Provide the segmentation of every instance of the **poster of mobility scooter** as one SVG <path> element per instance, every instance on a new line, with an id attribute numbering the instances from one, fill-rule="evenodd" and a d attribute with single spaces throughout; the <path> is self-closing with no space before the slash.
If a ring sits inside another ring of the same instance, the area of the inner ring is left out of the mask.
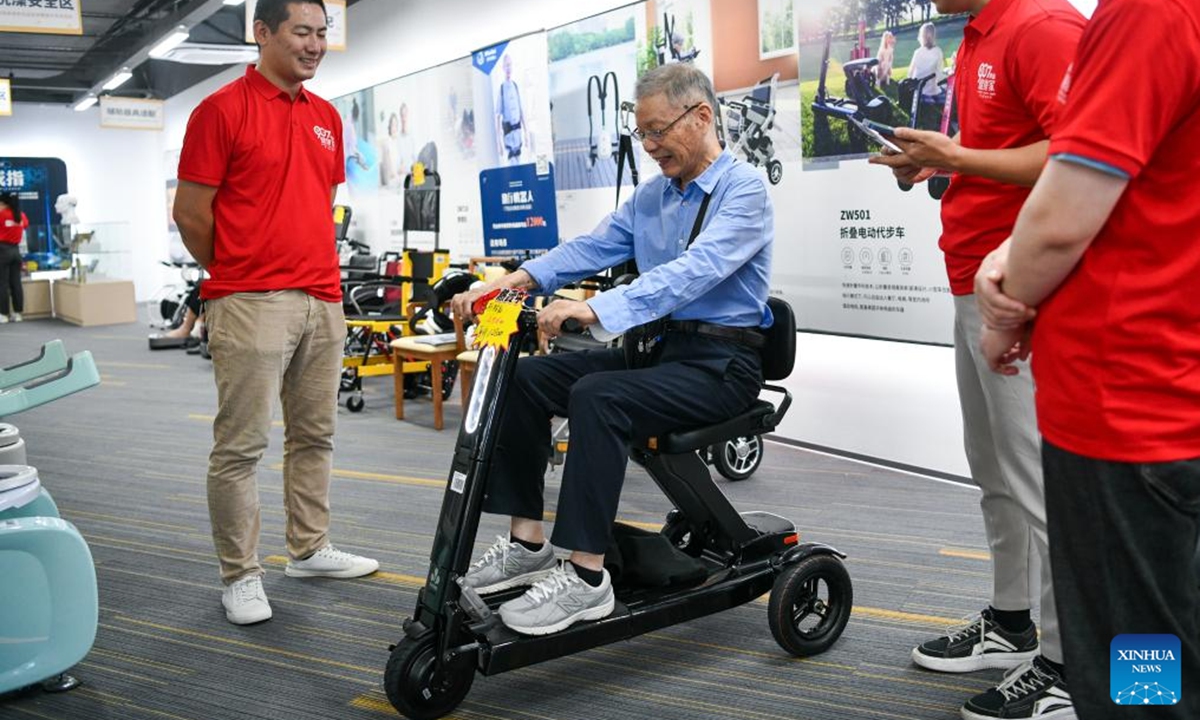
<path id="1" fill-rule="evenodd" d="M 872 131 L 903 126 L 954 133 L 952 62 L 961 39 L 965 15 L 939 16 L 930 3 L 919 0 L 828 0 L 798 5 L 798 28 L 800 35 L 800 77 L 803 156 L 808 163 L 820 163 L 860 157 L 881 150 L 882 139 Z"/>
<path id="2" fill-rule="evenodd" d="M 549 82 L 554 150 L 555 184 L 558 191 L 591 188 L 612 188 L 616 186 L 621 135 L 627 124 L 633 125 L 631 112 L 621 110 L 622 102 L 633 102 L 638 68 L 638 40 L 645 37 L 645 13 L 642 6 L 629 6 L 548 31 Z M 631 168 L 626 164 L 622 171 L 621 185 L 632 185 Z M 634 161 L 641 162 L 635 152 Z"/>
<path id="3" fill-rule="evenodd" d="M 777 235 L 773 285 L 796 309 L 798 326 L 811 332 L 936 344 L 951 343 L 953 307 L 938 241 L 940 230 L 938 202 L 925 191 L 902 193 L 889 170 L 865 163 L 866 156 L 879 150 L 859 128 L 870 128 L 869 121 L 885 124 L 912 124 L 910 113 L 902 109 L 901 88 L 937 72 L 920 70 L 924 62 L 948 74 L 950 60 L 961 35 L 962 18 L 938 17 L 930 3 L 873 0 L 809 0 L 793 3 L 798 51 L 801 162 L 788 167 L 784 195 L 802 202 L 783 201 L 774 193 Z M 917 54 L 918 35 L 928 21 L 937 25 L 934 45 Z M 920 120 L 941 121 L 940 107 L 929 101 L 915 103 Z M 917 78 L 907 82 L 910 65 Z M 909 109 L 915 104 L 905 93 Z"/>
<path id="4" fill-rule="evenodd" d="M 711 0 L 713 26 L 713 83 L 721 106 L 718 110 L 721 116 L 727 149 L 740 159 L 762 169 L 772 185 L 780 184 L 784 174 L 784 164 L 801 160 L 797 48 L 793 0 L 760 0 L 752 4 L 740 0 Z"/>

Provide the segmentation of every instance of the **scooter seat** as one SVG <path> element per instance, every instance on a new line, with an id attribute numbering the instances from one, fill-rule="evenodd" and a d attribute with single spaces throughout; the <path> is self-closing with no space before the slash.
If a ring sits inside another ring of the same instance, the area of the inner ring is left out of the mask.
<path id="1" fill-rule="evenodd" d="M 647 442 L 646 447 L 661 454 L 679 454 L 696 450 L 737 437 L 759 435 L 773 430 L 778 422 L 775 416 L 776 408 L 771 402 L 758 400 L 744 412 L 718 424 L 694 429 L 677 431 L 658 437 L 652 448 Z"/>

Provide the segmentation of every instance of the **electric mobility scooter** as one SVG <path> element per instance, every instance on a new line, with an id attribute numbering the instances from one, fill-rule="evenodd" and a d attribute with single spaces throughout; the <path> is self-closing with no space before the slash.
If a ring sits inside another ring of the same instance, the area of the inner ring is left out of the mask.
<path id="1" fill-rule="evenodd" d="M 548 636 L 521 636 L 502 624 L 495 609 L 524 590 L 517 589 L 482 597 L 459 582 L 471 562 L 489 470 L 521 347 L 536 336 L 536 312 L 523 306 L 525 294 L 508 289 L 486 306 L 476 338 L 492 333 L 502 341 L 484 344 L 474 385 L 456 443 L 424 588 L 419 592 L 414 615 L 403 624 L 403 635 L 392 648 L 383 683 L 394 708 L 413 720 L 439 718 L 453 711 L 470 691 L 475 674 L 493 675 L 625 639 L 741 605 L 770 592 L 768 619 L 772 635 L 788 653 L 807 657 L 827 650 L 842 634 L 852 607 L 852 585 L 839 551 L 825 544 L 800 541 L 795 526 L 785 518 L 767 512 L 737 512 L 712 479 L 697 451 L 730 438 L 773 431 L 789 407 L 792 397 L 783 387 L 763 386 L 783 396 L 778 406 L 760 399 L 742 413 L 714 426 L 687 429 L 637 443 L 631 453 L 674 504 L 661 531 L 672 547 L 700 562 L 704 570 L 687 586 L 624 588 L 614 582 L 617 601 L 613 613 L 604 619 L 580 623 Z M 788 303 L 772 297 L 769 304 L 776 320 L 762 348 L 764 379 L 781 380 L 791 372 L 795 353 L 795 321 Z"/>

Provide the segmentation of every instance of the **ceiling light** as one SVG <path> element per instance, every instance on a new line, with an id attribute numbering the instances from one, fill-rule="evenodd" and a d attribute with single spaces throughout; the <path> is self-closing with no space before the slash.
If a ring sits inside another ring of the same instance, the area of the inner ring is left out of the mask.
<path id="1" fill-rule="evenodd" d="M 233 6 L 242 5 L 244 2 L 244 0 L 224 0 L 224 5 L 229 6 Z"/>
<path id="2" fill-rule="evenodd" d="M 132 72 L 127 68 L 123 68 L 102 85 L 102 89 L 108 91 L 112 91 L 126 82 L 132 77 Z"/>
<path id="3" fill-rule="evenodd" d="M 80 112 L 86 110 L 96 104 L 98 100 L 96 96 L 92 95 L 88 95 L 77 103 L 74 107 L 74 111 Z"/>
<path id="4" fill-rule="evenodd" d="M 222 65 L 254 63 L 258 58 L 258 46 L 252 46 L 225 44 L 212 44 L 185 42 L 165 53 L 159 60 L 187 64 L 214 65 Z"/>
<path id="5" fill-rule="evenodd" d="M 148 54 L 152 58 L 158 59 L 165 55 L 183 42 L 189 38 L 189 32 L 186 27 L 181 25 L 174 31 L 151 49 Z"/>

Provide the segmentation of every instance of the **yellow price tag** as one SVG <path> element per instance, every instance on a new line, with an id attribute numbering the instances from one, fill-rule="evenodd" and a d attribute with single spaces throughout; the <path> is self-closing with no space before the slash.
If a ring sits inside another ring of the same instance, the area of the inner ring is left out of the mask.
<path id="1" fill-rule="evenodd" d="M 412 167 L 412 184 L 417 186 L 425 184 L 425 165 L 421 162 L 415 162 Z"/>
<path id="2" fill-rule="evenodd" d="M 518 331 L 518 320 L 523 304 L 494 300 L 489 303 L 480 317 L 475 335 L 475 343 L 477 347 L 495 346 L 499 349 L 508 349 L 512 334 Z"/>

